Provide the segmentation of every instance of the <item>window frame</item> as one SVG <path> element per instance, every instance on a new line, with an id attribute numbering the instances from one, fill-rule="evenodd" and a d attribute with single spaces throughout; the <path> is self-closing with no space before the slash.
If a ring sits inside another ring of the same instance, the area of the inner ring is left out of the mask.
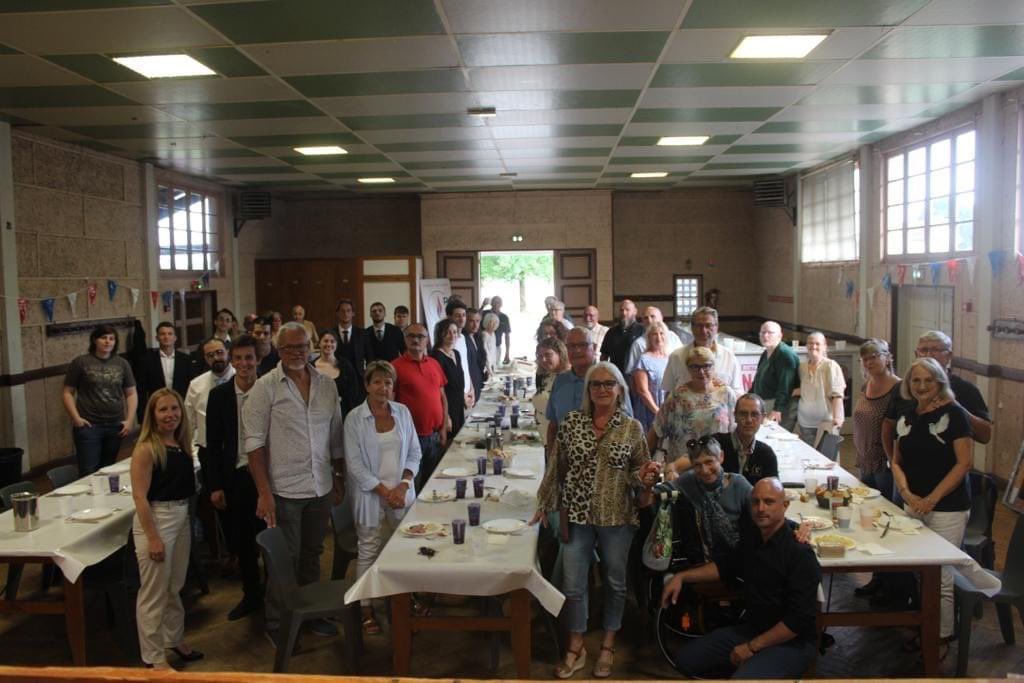
<path id="1" fill-rule="evenodd" d="M 880 234 L 882 263 L 927 263 L 954 258 L 965 258 L 975 255 L 977 250 L 977 198 L 978 128 L 976 122 L 969 122 L 941 132 L 919 141 L 883 153 L 881 164 L 882 176 L 880 198 Z M 948 226 L 948 250 L 939 252 L 930 251 L 932 232 L 931 202 L 942 197 L 948 198 L 946 223 L 935 223 L 934 226 Z M 909 178 L 923 176 L 925 185 L 924 196 L 920 201 L 924 204 L 924 223 L 920 226 L 908 227 L 910 204 L 917 203 L 908 201 L 910 189 Z M 890 160 L 898 156 L 902 157 L 903 174 L 898 180 L 902 182 L 902 202 L 890 205 L 889 201 L 890 183 L 896 180 L 890 180 L 889 173 Z M 902 251 L 898 254 L 889 254 L 889 233 L 897 230 L 889 230 L 889 210 L 898 206 L 902 209 L 901 225 L 898 229 L 902 237 Z M 957 154 L 957 138 L 968 133 L 974 133 L 973 157 L 968 161 L 959 161 Z M 971 162 L 974 167 L 974 175 L 970 190 L 957 190 L 957 166 Z M 949 164 L 940 168 L 932 168 L 932 146 L 945 140 L 949 145 Z M 949 177 L 947 194 L 937 197 L 932 196 L 932 173 L 943 169 L 948 170 Z M 957 221 L 957 197 L 968 192 L 972 193 L 972 215 L 969 221 Z M 956 250 L 956 226 L 967 223 L 972 225 L 971 246 L 970 250 Z M 924 251 L 919 253 L 908 253 L 908 229 L 924 229 Z M 925 158 L 924 172 L 913 176 L 909 174 L 909 155 L 918 150 L 924 150 Z"/>
<path id="2" fill-rule="evenodd" d="M 691 320 L 693 311 L 702 306 L 704 290 L 703 285 L 703 275 L 698 273 L 684 273 L 682 274 L 674 274 L 672 282 L 672 294 L 673 308 L 676 320 Z M 680 284 L 680 280 L 691 280 L 695 280 L 697 289 L 695 306 L 688 311 L 684 312 L 680 310 L 680 297 L 677 293 Z"/>
<path id="3" fill-rule="evenodd" d="M 800 176 L 798 181 L 801 185 L 798 212 L 800 227 L 798 238 L 799 261 L 801 266 L 814 267 L 826 267 L 838 264 L 849 264 L 858 262 L 862 256 L 861 241 L 861 225 L 862 215 L 859 204 L 862 190 L 860 186 L 860 164 L 858 158 L 846 157 L 833 162 Z M 853 226 L 852 239 L 854 254 L 845 257 L 819 260 L 808 260 L 806 256 L 804 238 L 807 227 L 803 220 L 806 214 L 803 203 L 805 194 L 802 186 L 804 182 L 819 174 L 825 174 L 842 165 L 852 165 L 851 178 L 853 185 L 851 193 L 851 198 L 853 209 L 851 214 Z"/>
<path id="4" fill-rule="evenodd" d="M 223 193 L 201 186 L 170 179 L 157 179 L 155 196 L 157 219 L 157 265 L 159 273 L 169 276 L 177 275 L 190 277 L 208 273 L 220 276 L 224 261 L 224 241 L 222 217 L 225 206 Z M 195 232 L 191 223 L 195 215 L 203 216 L 203 227 L 199 232 L 204 235 L 203 245 L 194 245 L 193 240 Z M 203 209 L 199 214 L 191 210 L 191 205 L 188 200 L 190 195 L 198 195 Z M 184 192 L 186 200 L 184 210 L 174 210 L 176 192 Z M 208 267 L 192 268 L 192 255 L 201 254 Z M 175 268 L 176 258 L 182 255 L 188 257 L 189 267 L 184 269 Z M 188 241 L 187 245 L 183 248 L 175 242 L 175 232 L 184 232 Z M 168 209 L 169 226 L 161 226 L 161 209 Z M 180 214 L 186 216 L 184 229 L 177 227 L 174 217 Z M 161 230 L 168 230 L 168 247 L 161 244 Z M 161 265 L 162 256 L 169 256 L 171 267 L 166 268 Z M 166 188 L 167 194 L 167 206 L 162 203 L 163 192 Z M 211 235 L 214 239 L 212 249 L 209 244 Z"/>

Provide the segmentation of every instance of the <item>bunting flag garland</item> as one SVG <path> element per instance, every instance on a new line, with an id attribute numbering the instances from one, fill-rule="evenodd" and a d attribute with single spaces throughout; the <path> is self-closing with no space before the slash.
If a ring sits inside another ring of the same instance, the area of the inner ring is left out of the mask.
<path id="1" fill-rule="evenodd" d="M 150 290 L 151 305 L 154 309 L 156 307 L 160 296 L 159 292 L 154 290 Z"/>
<path id="2" fill-rule="evenodd" d="M 141 291 L 137 288 L 133 287 L 129 287 L 132 303 L 132 307 L 134 311 L 137 304 L 139 297 Z"/>
<path id="3" fill-rule="evenodd" d="M 886 293 L 890 293 L 892 286 L 892 279 L 891 274 L 887 272 L 882 278 L 882 287 Z M 873 306 L 873 294 L 874 290 L 873 288 L 869 291 L 871 292 L 872 304 Z"/>
<path id="4" fill-rule="evenodd" d="M 937 285 L 941 278 L 941 271 L 942 263 L 932 263 L 928 265 L 930 266 L 932 284 Z"/>
<path id="5" fill-rule="evenodd" d="M 96 299 L 98 290 L 95 283 L 89 283 L 86 289 L 89 303 L 91 305 L 95 304 Z"/>
<path id="6" fill-rule="evenodd" d="M 107 279 L 107 287 L 108 291 L 109 301 L 113 302 L 119 285 L 115 280 Z"/>
<path id="7" fill-rule="evenodd" d="M 77 304 L 78 292 L 73 292 L 66 295 L 71 312 L 72 318 L 77 317 L 76 304 Z"/>
<path id="8" fill-rule="evenodd" d="M 17 298 L 17 304 L 20 321 L 23 325 L 26 321 L 28 315 L 29 303 L 28 299 L 24 298 Z"/>
<path id="9" fill-rule="evenodd" d="M 947 271 L 950 283 L 955 285 L 957 282 L 957 274 L 959 266 L 959 261 L 956 259 L 951 259 L 946 262 Z M 934 270 L 933 272 L 933 284 L 935 281 Z"/>
<path id="10" fill-rule="evenodd" d="M 912 278 L 915 282 L 923 277 L 923 273 L 920 267 L 914 266 L 912 269 Z"/>
<path id="11" fill-rule="evenodd" d="M 210 284 L 210 272 L 204 272 L 200 278 L 203 288 L 208 288 Z"/>
<path id="12" fill-rule="evenodd" d="M 869 307 L 874 308 L 875 299 L 876 287 L 868 287 L 866 291 L 868 298 L 868 303 Z"/>
<path id="13" fill-rule="evenodd" d="M 848 299 L 853 297 L 855 288 L 855 284 L 852 280 L 848 280 L 845 285 L 845 295 Z"/>
<path id="14" fill-rule="evenodd" d="M 1005 262 L 1006 253 L 1001 250 L 993 250 L 988 253 L 988 256 L 992 270 L 994 275 L 997 275 L 1001 272 Z"/>
<path id="15" fill-rule="evenodd" d="M 899 285 L 904 286 L 907 269 L 907 266 L 902 264 L 897 266 L 897 280 Z"/>
<path id="16" fill-rule="evenodd" d="M 161 298 L 163 305 L 166 309 L 170 309 L 172 305 L 173 301 L 173 293 L 170 289 L 161 293 Z"/>
<path id="17" fill-rule="evenodd" d="M 54 320 L 54 311 L 55 299 L 51 297 L 51 298 L 42 299 L 41 304 L 44 312 L 48 322 L 52 323 Z"/>

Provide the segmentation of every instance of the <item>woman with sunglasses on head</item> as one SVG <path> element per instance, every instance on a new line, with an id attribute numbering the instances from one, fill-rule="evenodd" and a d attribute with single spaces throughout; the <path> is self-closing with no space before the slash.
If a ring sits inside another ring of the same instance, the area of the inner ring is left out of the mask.
<path id="1" fill-rule="evenodd" d="M 733 415 L 737 398 L 733 389 L 719 381 L 715 374 L 715 355 L 708 347 L 692 346 L 687 351 L 684 360 L 691 378 L 686 382 L 679 384 L 665 399 L 653 424 L 647 435 L 647 447 L 653 452 L 661 442 L 668 441 L 665 456 L 667 478 L 671 479 L 690 468 L 691 464 L 686 444 L 693 439 L 718 433 L 727 433 L 733 430 Z"/>
<path id="2" fill-rule="evenodd" d="M 624 402 L 628 400 L 628 388 L 619 370 L 610 362 L 598 362 L 586 372 L 582 408 L 568 413 L 558 426 L 551 459 L 538 494 L 538 509 L 531 522 L 545 521 L 547 513 L 564 510 L 562 532 L 564 567 L 563 591 L 566 597 L 563 615 L 570 637 L 565 656 L 554 672 L 556 678 L 569 678 L 586 666 L 587 654 L 583 644 L 588 618 L 588 577 L 596 545 L 605 570 L 603 616 L 604 635 L 599 655 L 592 672 L 595 679 L 611 676 L 616 634 L 620 628 L 626 595 L 627 560 L 631 543 L 639 522 L 633 495 L 636 489 L 653 484 L 658 467 L 649 459 L 641 425 L 624 412 Z"/>

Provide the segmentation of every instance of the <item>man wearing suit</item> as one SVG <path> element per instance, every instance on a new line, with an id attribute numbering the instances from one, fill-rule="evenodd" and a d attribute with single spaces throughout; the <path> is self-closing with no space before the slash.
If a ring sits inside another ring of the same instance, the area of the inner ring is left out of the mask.
<path id="1" fill-rule="evenodd" d="M 230 362 L 235 371 L 233 381 L 224 383 L 211 390 L 208 401 L 206 419 L 206 448 L 200 451 L 200 459 L 207 491 L 215 508 L 227 511 L 227 526 L 224 530 L 237 550 L 239 566 L 243 583 L 243 599 L 228 613 L 228 619 L 234 621 L 262 607 L 263 596 L 257 559 L 258 553 L 255 537 L 266 526 L 256 515 L 257 491 L 248 467 L 248 459 L 240 433 L 240 413 L 256 380 L 257 355 L 255 338 L 243 335 L 235 340 L 230 353 Z"/>
<path id="2" fill-rule="evenodd" d="M 381 360 L 392 361 L 406 350 L 403 332 L 397 327 L 385 321 L 386 311 L 384 304 L 376 301 L 370 308 L 370 316 L 373 324 L 366 328 L 375 360 Z"/>
<path id="3" fill-rule="evenodd" d="M 175 349 L 177 339 L 175 329 L 171 322 L 164 321 L 157 325 L 157 338 L 160 348 L 147 350 L 144 358 L 142 383 L 143 395 L 140 404 L 144 406 L 152 393 L 161 388 L 171 388 L 184 398 L 193 375 L 193 365 L 189 354 Z"/>
<path id="4" fill-rule="evenodd" d="M 465 337 L 470 376 L 472 380 L 475 396 L 479 398 L 487 375 L 487 358 L 480 329 L 481 321 L 481 312 L 475 308 L 467 308 L 466 322 L 463 332 Z"/>
<path id="5" fill-rule="evenodd" d="M 369 339 L 369 334 L 362 328 L 354 325 L 354 307 L 351 299 L 340 299 L 336 307 L 338 344 L 335 353 L 336 357 L 348 359 L 360 377 L 361 377 L 367 363 L 375 359 Z"/>
<path id="6" fill-rule="evenodd" d="M 252 335 L 256 343 L 257 367 L 257 377 L 260 377 L 276 367 L 280 359 L 277 349 L 271 344 L 272 325 L 271 321 L 263 317 L 259 317 L 254 321 Z"/>

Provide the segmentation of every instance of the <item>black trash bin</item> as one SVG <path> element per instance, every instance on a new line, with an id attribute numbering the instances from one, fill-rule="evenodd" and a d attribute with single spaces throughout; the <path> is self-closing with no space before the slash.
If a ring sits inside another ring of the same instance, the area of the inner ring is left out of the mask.
<path id="1" fill-rule="evenodd" d="M 22 457 L 24 452 L 22 448 L 0 448 L 0 488 L 17 482 L 21 480 Z"/>

